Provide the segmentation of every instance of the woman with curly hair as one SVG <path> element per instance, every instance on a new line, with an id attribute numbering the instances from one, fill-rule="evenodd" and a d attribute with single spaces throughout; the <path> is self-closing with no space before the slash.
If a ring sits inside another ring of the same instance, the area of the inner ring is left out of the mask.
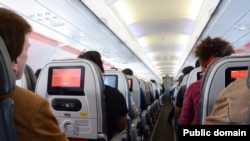
<path id="1" fill-rule="evenodd" d="M 204 73 L 209 64 L 215 59 L 219 57 L 222 57 L 229 56 L 235 52 L 232 45 L 227 41 L 219 37 L 214 38 L 208 37 L 201 41 L 201 42 L 196 48 L 194 53 L 196 57 L 198 57 L 201 69 Z M 185 125 L 190 125 L 199 124 L 199 120 L 198 122 L 199 116 L 199 103 L 201 96 L 200 91 L 202 80 L 203 79 L 201 79 L 194 82 L 187 88 L 187 89 L 184 95 L 184 98 L 182 110 L 180 117 L 180 124 Z"/>

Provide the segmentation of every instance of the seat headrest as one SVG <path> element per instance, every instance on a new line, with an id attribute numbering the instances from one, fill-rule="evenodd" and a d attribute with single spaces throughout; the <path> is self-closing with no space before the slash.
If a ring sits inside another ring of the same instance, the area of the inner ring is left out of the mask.
<path id="1" fill-rule="evenodd" d="M 0 94 L 6 94 L 10 93 L 14 90 L 15 86 L 15 79 L 13 70 L 8 52 L 4 42 L 1 36 L 0 39 L 0 73 L 1 71 L 0 76 Z"/>
<path id="2" fill-rule="evenodd" d="M 35 74 L 31 67 L 27 64 L 26 65 L 24 72 L 25 77 L 27 82 L 27 88 L 32 91 L 34 92 L 35 91 L 36 83 L 37 79 Z"/>

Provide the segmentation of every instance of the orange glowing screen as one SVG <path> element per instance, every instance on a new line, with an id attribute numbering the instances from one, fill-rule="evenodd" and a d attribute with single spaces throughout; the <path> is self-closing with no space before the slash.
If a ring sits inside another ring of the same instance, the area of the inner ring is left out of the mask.
<path id="1" fill-rule="evenodd" d="M 65 69 L 53 69 L 52 78 L 52 82 L 51 86 L 54 87 L 80 87 L 81 75 L 81 69 L 77 68 L 70 68 Z"/>
<path id="2" fill-rule="evenodd" d="M 231 73 L 231 77 L 232 79 L 236 79 L 240 77 L 246 76 L 248 72 L 248 70 L 232 70 Z"/>

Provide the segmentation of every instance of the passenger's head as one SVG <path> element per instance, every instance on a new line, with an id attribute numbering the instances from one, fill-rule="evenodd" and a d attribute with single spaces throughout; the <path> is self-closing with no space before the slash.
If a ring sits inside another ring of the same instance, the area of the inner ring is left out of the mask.
<path id="1" fill-rule="evenodd" d="M 153 79 L 150 80 L 151 82 L 156 84 L 156 81 Z"/>
<path id="2" fill-rule="evenodd" d="M 200 64 L 203 70 L 203 72 L 208 65 L 208 64 L 216 58 L 219 57 L 223 57 L 228 56 L 234 53 L 235 52 L 232 45 L 227 41 L 219 37 L 214 38 L 208 37 L 201 41 L 201 43 L 196 47 L 195 52 L 195 56 L 198 57 Z"/>
<path id="3" fill-rule="evenodd" d="M 104 73 L 104 70 L 102 62 L 100 53 L 96 51 L 88 51 L 84 53 L 79 55 L 78 58 L 81 58 L 89 60 L 93 62 L 101 69 L 102 73 Z"/>
<path id="4" fill-rule="evenodd" d="M 127 75 L 133 75 L 133 71 L 131 69 L 127 68 L 121 71 L 123 72 L 123 73 Z"/>
<path id="5" fill-rule="evenodd" d="M 28 40 L 28 36 L 32 29 L 29 23 L 23 18 L 19 15 L 12 11 L 4 8 L 0 8 L 0 35 L 3 39 L 7 48 L 10 58 L 15 76 L 16 79 L 20 79 L 22 77 L 24 70 L 25 69 L 28 55 L 27 52 L 30 45 L 29 41 Z"/>
<path id="6" fill-rule="evenodd" d="M 193 66 L 187 66 L 183 68 L 182 71 L 183 75 L 186 75 L 190 73 L 194 68 Z"/>
<path id="7" fill-rule="evenodd" d="M 194 68 L 193 66 L 187 66 L 183 68 L 182 71 L 183 75 L 179 76 L 178 81 L 178 85 L 180 85 L 185 75 L 189 74 Z"/>

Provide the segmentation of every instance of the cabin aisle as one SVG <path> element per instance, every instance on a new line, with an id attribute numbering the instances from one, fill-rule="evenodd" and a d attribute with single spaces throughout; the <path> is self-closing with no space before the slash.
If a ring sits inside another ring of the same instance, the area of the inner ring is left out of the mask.
<path id="1" fill-rule="evenodd" d="M 169 98 L 168 97 L 164 105 L 162 106 L 161 107 L 161 111 L 153 129 L 152 128 L 150 136 L 145 138 L 145 141 L 174 141 L 174 133 L 172 125 L 168 124 L 167 120 L 169 112 L 170 112 L 172 106 L 171 102 Z"/>

